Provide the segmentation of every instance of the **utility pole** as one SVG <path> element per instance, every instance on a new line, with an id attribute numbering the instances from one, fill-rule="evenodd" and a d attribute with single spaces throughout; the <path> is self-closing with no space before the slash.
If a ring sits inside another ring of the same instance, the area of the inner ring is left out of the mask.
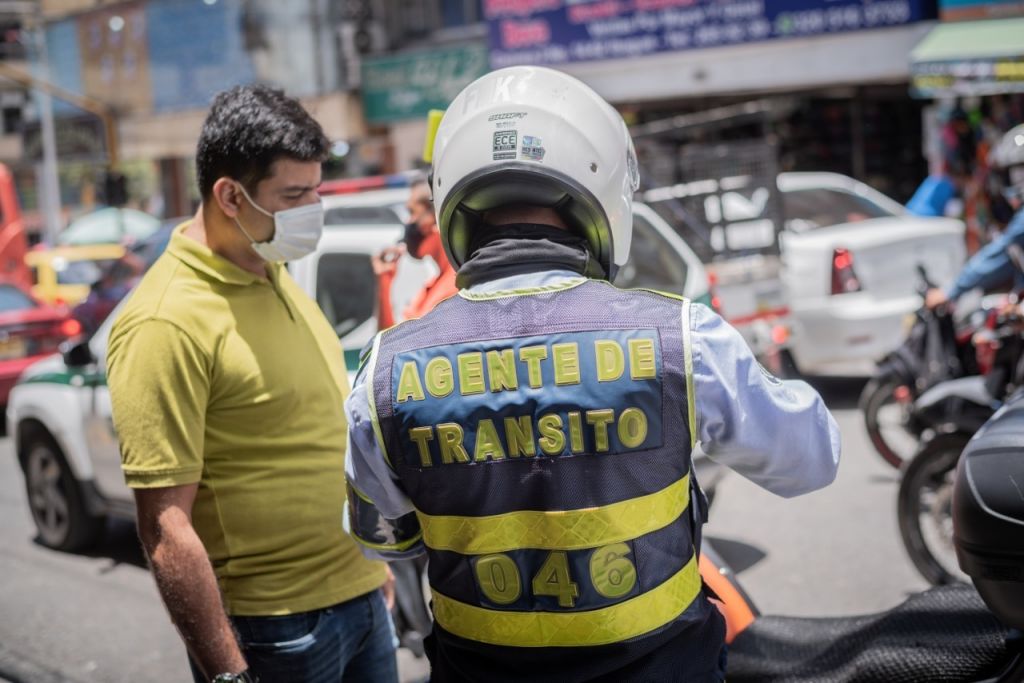
<path id="1" fill-rule="evenodd" d="M 54 124 L 52 98 L 49 92 L 36 88 L 34 94 L 40 119 L 43 154 L 42 163 L 38 166 L 37 174 L 40 190 L 40 207 L 44 222 L 44 235 L 48 244 L 55 244 L 61 228 L 61 205 L 60 188 L 57 161 L 57 145 Z M 32 16 L 32 33 L 36 49 L 35 69 L 40 79 L 46 82 L 50 82 L 49 66 L 44 23 L 42 19 L 41 7 L 37 7 Z"/>

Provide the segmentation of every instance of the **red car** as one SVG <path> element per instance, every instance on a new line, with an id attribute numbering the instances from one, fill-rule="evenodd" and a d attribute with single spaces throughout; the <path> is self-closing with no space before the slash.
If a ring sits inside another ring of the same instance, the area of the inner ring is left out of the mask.
<path id="1" fill-rule="evenodd" d="M 55 353 L 62 342 L 81 333 L 81 324 L 73 318 L 66 307 L 55 307 L 43 304 L 14 284 L 0 282 L 0 406 L 6 406 L 10 391 L 25 368 L 45 356 Z"/>

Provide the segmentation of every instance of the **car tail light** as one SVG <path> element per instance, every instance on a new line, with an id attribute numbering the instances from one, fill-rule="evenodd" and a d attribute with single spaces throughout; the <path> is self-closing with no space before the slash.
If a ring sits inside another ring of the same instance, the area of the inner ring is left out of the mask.
<path id="1" fill-rule="evenodd" d="M 28 355 L 33 355 L 51 353 L 58 351 L 61 344 L 67 340 L 81 335 L 83 331 L 81 323 L 76 319 L 71 317 L 51 322 L 31 333 L 31 341 Z"/>
<path id="2" fill-rule="evenodd" d="M 59 332 L 61 336 L 69 338 L 77 336 L 82 333 L 82 325 L 76 318 L 68 318 L 59 325 Z"/>
<path id="3" fill-rule="evenodd" d="M 831 294 L 835 295 L 856 292 L 862 290 L 861 284 L 854 271 L 852 254 L 846 248 L 835 248 L 832 259 L 832 269 Z"/>

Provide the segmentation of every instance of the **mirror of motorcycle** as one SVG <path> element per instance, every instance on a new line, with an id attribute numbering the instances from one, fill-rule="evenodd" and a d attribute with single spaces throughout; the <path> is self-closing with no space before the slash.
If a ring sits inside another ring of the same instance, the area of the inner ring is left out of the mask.
<path id="1" fill-rule="evenodd" d="M 78 368 L 88 366 L 96 361 L 89 346 L 87 339 L 77 339 L 63 343 L 60 348 L 64 361 L 68 368 Z"/>
<path id="2" fill-rule="evenodd" d="M 930 279 L 923 263 L 918 262 L 916 265 L 916 269 L 920 279 L 926 290 L 935 288 L 934 283 Z"/>

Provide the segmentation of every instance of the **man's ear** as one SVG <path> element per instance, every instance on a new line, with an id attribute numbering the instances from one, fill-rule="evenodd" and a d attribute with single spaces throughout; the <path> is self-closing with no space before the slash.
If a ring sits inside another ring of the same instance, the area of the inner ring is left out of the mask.
<path id="1" fill-rule="evenodd" d="M 245 199 L 239 190 L 236 181 L 226 177 L 221 177 L 214 183 L 212 194 L 214 200 L 222 212 L 229 218 L 236 218 Z"/>

